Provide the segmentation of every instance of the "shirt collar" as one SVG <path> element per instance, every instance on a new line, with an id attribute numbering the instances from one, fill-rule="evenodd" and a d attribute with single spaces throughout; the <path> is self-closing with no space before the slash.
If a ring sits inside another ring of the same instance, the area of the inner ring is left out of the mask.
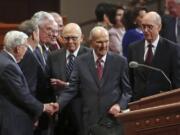
<path id="1" fill-rule="evenodd" d="M 72 54 L 76 57 L 77 57 L 80 47 L 80 46 L 72 53 L 70 53 L 69 50 L 66 50 L 66 58 L 70 55 L 68 54 Z"/>
<path id="2" fill-rule="evenodd" d="M 5 49 L 3 50 L 6 52 L 17 64 L 17 61 L 13 54 L 12 54 Z"/>
<path id="3" fill-rule="evenodd" d="M 31 45 L 28 45 L 28 47 L 33 53 L 33 49 Z"/>
<path id="4" fill-rule="evenodd" d="M 157 47 L 159 40 L 160 36 L 159 38 L 159 34 L 156 39 L 156 40 L 151 43 L 155 49 Z M 150 43 L 146 40 L 145 41 L 145 47 L 147 48 Z"/>
<path id="5" fill-rule="evenodd" d="M 95 52 L 93 49 L 93 53 L 95 64 L 96 62 L 98 58 L 98 57 Z M 108 54 L 105 55 L 100 59 L 105 63 L 107 55 Z"/>

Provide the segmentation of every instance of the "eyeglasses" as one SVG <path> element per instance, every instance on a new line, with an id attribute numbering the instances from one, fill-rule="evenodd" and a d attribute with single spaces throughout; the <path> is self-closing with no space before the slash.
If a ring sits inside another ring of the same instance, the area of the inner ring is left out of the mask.
<path id="1" fill-rule="evenodd" d="M 141 27 L 143 30 L 147 29 L 150 30 L 151 30 L 155 27 L 153 25 L 143 24 L 142 23 Z"/>
<path id="2" fill-rule="evenodd" d="M 73 36 L 67 36 L 69 37 L 64 37 L 64 40 L 69 41 L 70 39 L 74 41 L 77 41 L 79 37 Z"/>

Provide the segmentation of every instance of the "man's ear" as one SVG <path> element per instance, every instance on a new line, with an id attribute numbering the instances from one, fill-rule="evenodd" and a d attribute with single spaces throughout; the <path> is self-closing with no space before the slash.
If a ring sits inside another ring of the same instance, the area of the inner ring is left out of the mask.
<path id="1" fill-rule="evenodd" d="M 36 40 L 35 39 L 36 34 L 34 30 L 31 36 L 32 40 Z"/>
<path id="2" fill-rule="evenodd" d="M 80 42 L 83 42 L 84 38 L 84 37 L 83 33 L 80 38 Z"/>
<path id="3" fill-rule="evenodd" d="M 162 25 L 161 23 L 159 26 L 159 31 L 161 31 Z"/>
<path id="4" fill-rule="evenodd" d="M 14 53 L 17 54 L 19 53 L 19 47 L 17 45 L 14 49 Z"/>

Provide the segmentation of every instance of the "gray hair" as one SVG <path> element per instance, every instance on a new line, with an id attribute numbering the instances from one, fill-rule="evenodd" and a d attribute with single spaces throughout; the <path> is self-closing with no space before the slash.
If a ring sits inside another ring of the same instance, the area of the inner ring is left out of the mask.
<path id="1" fill-rule="evenodd" d="M 26 43 L 28 37 L 25 33 L 18 31 L 12 30 L 14 31 L 11 31 L 7 32 L 4 38 L 4 50 L 5 48 L 8 52 L 9 51 L 18 46 L 22 45 Z"/>
<path id="2" fill-rule="evenodd" d="M 39 25 L 37 26 L 40 26 L 44 24 L 46 20 L 53 21 L 55 21 L 53 17 L 50 13 L 44 11 L 40 11 L 38 12 L 37 12 L 33 15 L 31 19 L 37 24 Z"/>
<path id="3" fill-rule="evenodd" d="M 104 27 L 100 26 L 96 26 L 90 31 L 89 38 L 90 42 L 91 41 L 97 32 L 103 31 L 107 33 L 108 36 L 109 33 L 108 32 Z"/>
<path id="4" fill-rule="evenodd" d="M 31 36 L 32 35 L 34 31 L 38 30 L 38 25 L 32 20 L 27 20 L 23 22 L 19 25 L 19 28 L 18 26 L 19 30 L 25 33 L 29 36 Z"/>

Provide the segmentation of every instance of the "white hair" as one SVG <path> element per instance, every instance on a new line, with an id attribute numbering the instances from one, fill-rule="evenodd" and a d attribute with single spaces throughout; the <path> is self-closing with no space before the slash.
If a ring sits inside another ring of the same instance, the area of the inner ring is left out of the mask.
<path id="1" fill-rule="evenodd" d="M 108 32 L 104 27 L 100 26 L 95 26 L 90 32 L 89 37 L 90 42 L 91 41 L 97 32 L 104 31 L 106 33 L 107 33 L 108 36 Z"/>
<path id="2" fill-rule="evenodd" d="M 9 51 L 18 46 L 22 45 L 26 43 L 28 36 L 23 32 L 17 31 L 13 30 L 15 31 L 11 31 L 7 32 L 4 38 L 4 50 L 5 48 L 8 52 Z"/>
<path id="3" fill-rule="evenodd" d="M 44 11 L 40 11 L 38 12 L 37 12 L 33 15 L 31 19 L 37 24 L 39 25 L 37 26 L 40 26 L 44 24 L 47 20 L 50 21 L 55 21 L 53 17 L 50 13 Z"/>

